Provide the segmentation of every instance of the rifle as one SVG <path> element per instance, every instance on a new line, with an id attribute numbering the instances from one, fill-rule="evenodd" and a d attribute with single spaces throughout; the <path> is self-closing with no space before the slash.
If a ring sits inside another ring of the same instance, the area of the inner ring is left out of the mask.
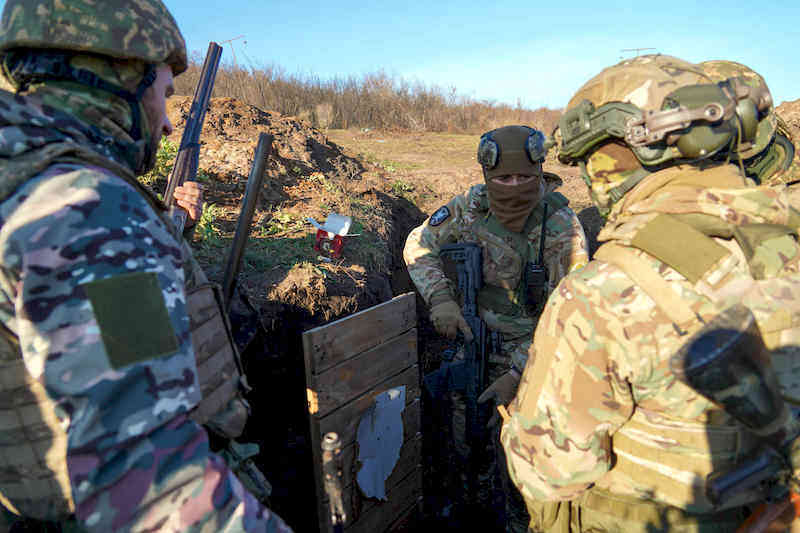
<path id="1" fill-rule="evenodd" d="M 165 203 L 169 209 L 169 214 L 181 234 L 184 229 L 187 216 L 187 212 L 175 204 L 174 197 L 175 189 L 186 181 L 192 181 L 196 178 L 199 162 L 199 139 L 212 91 L 222 51 L 221 47 L 216 42 L 210 42 L 201 73 L 201 77 L 195 90 L 193 99 L 185 125 L 179 149 L 173 169 L 169 178 L 164 196 Z"/>
<path id="2" fill-rule="evenodd" d="M 483 283 L 482 276 L 482 249 L 477 243 L 461 243 L 441 246 L 440 257 L 452 260 L 456 265 L 458 276 L 458 287 L 462 297 L 462 313 L 473 334 L 473 341 L 469 343 L 464 342 L 464 359 L 460 361 L 444 361 L 439 369 L 428 374 L 424 378 L 425 389 L 434 405 L 434 412 L 443 404 L 448 391 L 457 391 L 464 394 L 466 405 L 466 436 L 470 450 L 470 455 L 467 459 L 468 471 L 468 479 L 474 490 L 477 486 L 477 462 L 476 452 L 482 448 L 488 417 L 488 407 L 477 403 L 478 397 L 486 387 L 486 364 L 489 350 L 489 333 L 484 322 L 478 314 L 477 295 Z M 440 422 L 445 423 L 449 415 L 445 413 L 439 413 Z"/>
<path id="3" fill-rule="evenodd" d="M 439 257 L 451 259 L 456 265 L 458 278 L 458 289 L 462 296 L 462 315 L 472 331 L 474 337 L 472 342 L 464 344 L 463 375 L 463 390 L 466 401 L 466 429 L 467 439 L 474 447 L 481 440 L 485 429 L 485 421 L 481 422 L 477 399 L 486 387 L 487 331 L 485 323 L 478 314 L 477 297 L 482 284 L 482 250 L 477 243 L 461 243 L 442 246 Z"/>
<path id="4" fill-rule="evenodd" d="M 772 521 L 791 508 L 794 514 L 790 519 L 798 517 L 798 485 L 792 474 L 800 465 L 800 422 L 781 398 L 777 377 L 770 363 L 770 357 L 752 313 L 747 307 L 737 304 L 721 313 L 688 340 L 670 361 L 671 370 L 677 378 L 717 405 L 760 438 L 761 444 L 752 455 L 729 472 L 711 472 L 706 481 L 706 495 L 715 505 L 745 491 L 756 491 L 768 502 L 757 509 L 739 529 L 739 533 L 753 533 L 765 531 Z"/>

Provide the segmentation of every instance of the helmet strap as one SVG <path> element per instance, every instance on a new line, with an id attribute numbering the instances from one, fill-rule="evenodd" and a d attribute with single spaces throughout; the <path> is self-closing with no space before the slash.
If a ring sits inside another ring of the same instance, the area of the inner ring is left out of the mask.
<path id="1" fill-rule="evenodd" d="M 618 202 L 622 197 L 651 173 L 642 167 L 637 169 L 619 185 L 609 190 L 608 195 L 614 203 Z"/>

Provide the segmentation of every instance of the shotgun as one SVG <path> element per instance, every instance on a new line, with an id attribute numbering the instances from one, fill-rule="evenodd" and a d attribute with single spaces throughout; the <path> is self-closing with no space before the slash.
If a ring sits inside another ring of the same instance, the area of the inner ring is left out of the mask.
<path id="1" fill-rule="evenodd" d="M 179 231 L 183 233 L 187 216 L 187 212 L 175 204 L 174 197 L 175 189 L 186 181 L 191 181 L 195 180 L 199 164 L 199 139 L 212 92 L 222 52 L 222 48 L 216 42 L 211 42 L 206 55 L 199 82 L 195 90 L 193 99 L 183 133 L 176 160 L 163 197 L 169 210 L 169 214 Z"/>

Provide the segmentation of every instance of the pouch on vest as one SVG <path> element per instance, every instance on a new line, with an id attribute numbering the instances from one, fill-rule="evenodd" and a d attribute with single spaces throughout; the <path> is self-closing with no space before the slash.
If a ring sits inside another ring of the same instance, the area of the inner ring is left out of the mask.
<path id="1" fill-rule="evenodd" d="M 230 325 L 221 305 L 222 299 L 221 291 L 219 285 L 208 283 L 187 291 L 187 308 L 190 319 L 190 330 L 202 396 L 201 401 L 191 413 L 191 418 L 200 424 L 211 426 L 214 430 L 230 438 L 235 438 L 242 433 L 249 414 L 249 406 L 240 393 L 240 387 L 248 390 L 238 352 L 233 342 Z"/>
<path id="2" fill-rule="evenodd" d="M 46 521 L 64 521 L 75 511 L 66 461 L 67 437 L 65 429 L 55 413 L 56 408 L 43 383 L 33 377 L 28 371 L 21 352 L 18 338 L 4 326 L 0 326 L 0 406 L 0 504 L 14 514 Z"/>
<path id="3" fill-rule="evenodd" d="M 754 313 L 778 377 L 784 399 L 796 408 L 800 406 L 800 359 L 797 354 L 800 343 L 800 313 L 788 305 L 777 305 L 777 294 L 784 302 L 792 302 L 800 298 L 800 287 L 792 281 L 794 274 L 784 271 L 784 261 L 797 253 L 797 235 L 794 227 L 769 224 L 751 224 L 733 225 L 712 216 L 684 214 L 680 215 L 661 215 L 644 226 L 636 235 L 631 244 L 662 261 L 687 278 L 697 293 L 726 307 L 738 302 L 750 307 Z M 741 252 L 741 256 L 732 254 L 714 240 L 711 236 L 735 240 Z M 747 262 L 751 279 L 745 278 L 734 266 L 743 260 Z"/>
<path id="4" fill-rule="evenodd" d="M 549 274 L 544 263 L 544 241 L 546 230 L 546 222 L 551 214 L 568 205 L 568 199 L 558 192 L 551 192 L 546 195 L 540 203 L 531 213 L 526 221 L 523 231 L 519 233 L 511 232 L 501 225 L 495 218 L 490 216 L 486 223 L 486 228 L 490 234 L 497 237 L 513 250 L 523 262 L 521 276 L 515 279 L 514 286 L 497 286 L 491 283 L 491 276 L 485 275 L 485 283 L 479 294 L 479 305 L 506 316 L 519 317 L 523 311 L 531 317 L 539 312 L 547 297 L 548 291 Z M 534 253 L 530 245 L 529 234 L 537 224 L 541 226 L 538 256 L 535 261 L 531 259 Z"/>

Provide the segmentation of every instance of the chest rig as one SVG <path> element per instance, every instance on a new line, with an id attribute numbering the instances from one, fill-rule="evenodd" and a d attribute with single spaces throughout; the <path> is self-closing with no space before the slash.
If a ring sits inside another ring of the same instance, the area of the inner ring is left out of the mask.
<path id="1" fill-rule="evenodd" d="M 628 246 L 610 241 L 595 252 L 595 258 L 614 265 L 650 297 L 673 324 L 675 331 L 685 338 L 703 324 L 687 303 L 645 256 L 638 255 L 633 249 L 642 250 L 684 276 L 693 290 L 720 311 L 738 303 L 744 304 L 754 315 L 778 378 L 781 396 L 795 409 L 800 405 L 800 365 L 797 361 L 797 348 L 800 335 L 800 312 L 780 300 L 796 301 L 799 292 L 795 267 L 786 261 L 796 253 L 796 232 L 792 227 L 773 224 L 734 225 L 715 217 L 693 214 L 661 214 L 640 228 Z M 613 448 L 618 460 L 614 468 L 597 485 L 616 493 L 640 494 L 647 489 L 657 501 L 703 513 L 717 510 L 691 479 L 705 479 L 713 471 L 730 469 L 757 446 L 757 438 L 742 427 L 710 412 L 708 420 L 661 423 L 639 409 L 613 436 Z M 739 499 L 724 503 L 721 508 L 734 507 L 748 502 L 746 493 Z M 685 474 L 664 476 L 649 464 Z M 664 449 L 663 442 L 674 442 L 670 449 Z"/>
<path id="2" fill-rule="evenodd" d="M 556 191 L 547 194 L 529 216 L 521 233 L 513 232 L 505 228 L 490 212 L 484 217 L 477 219 L 471 227 L 471 231 L 484 250 L 484 284 L 478 295 L 478 306 L 515 319 L 524 315 L 532 316 L 538 313 L 546 300 L 548 292 L 549 274 L 544 262 L 546 223 L 549 216 L 568 204 L 566 197 Z M 530 234 L 537 225 L 541 227 L 538 249 L 531 241 Z"/>

